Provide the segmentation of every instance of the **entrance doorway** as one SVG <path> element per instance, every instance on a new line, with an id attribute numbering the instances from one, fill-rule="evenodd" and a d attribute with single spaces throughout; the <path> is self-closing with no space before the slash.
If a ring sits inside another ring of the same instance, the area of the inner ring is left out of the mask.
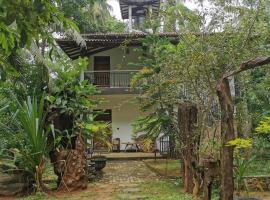
<path id="1" fill-rule="evenodd" d="M 110 87 L 110 56 L 95 56 L 94 59 L 94 85 L 96 85 L 102 87 Z"/>
<path id="2" fill-rule="evenodd" d="M 93 140 L 93 147 L 94 151 L 108 151 L 108 144 L 111 144 L 112 142 L 112 131 L 111 127 L 112 119 L 112 111 L 111 109 L 107 109 L 105 110 L 94 110 L 94 112 L 98 113 L 96 117 L 95 116 L 95 121 L 107 123 L 109 127 L 108 128 L 108 133 L 105 137 L 99 138 L 101 137 L 94 137 Z"/>

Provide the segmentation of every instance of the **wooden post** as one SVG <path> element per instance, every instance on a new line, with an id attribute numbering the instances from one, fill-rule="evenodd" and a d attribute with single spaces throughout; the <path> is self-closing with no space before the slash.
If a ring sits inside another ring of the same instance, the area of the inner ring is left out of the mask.
<path id="1" fill-rule="evenodd" d="M 220 157 L 221 161 L 220 165 L 221 185 L 221 195 L 220 193 L 221 200 L 233 200 L 234 187 L 233 170 L 233 153 L 234 149 L 232 146 L 228 146 L 228 141 L 235 139 L 234 123 L 234 119 L 233 115 L 234 109 L 230 90 L 229 81 L 227 77 L 222 77 L 219 82 L 217 86 L 217 93 L 219 100 L 221 111 L 221 135 L 222 145 L 220 153 Z"/>
<path id="2" fill-rule="evenodd" d="M 185 192 L 192 194 L 194 185 L 193 180 L 194 171 L 193 169 L 192 162 L 196 160 L 195 152 L 197 147 L 197 139 L 194 133 L 195 126 L 194 126 L 197 122 L 197 111 L 198 113 L 196 106 L 192 105 L 188 103 L 183 103 L 179 105 L 178 112 L 178 118 L 180 133 L 180 141 L 183 145 L 181 151 L 182 149 L 182 153 L 184 162 L 184 188 Z"/>

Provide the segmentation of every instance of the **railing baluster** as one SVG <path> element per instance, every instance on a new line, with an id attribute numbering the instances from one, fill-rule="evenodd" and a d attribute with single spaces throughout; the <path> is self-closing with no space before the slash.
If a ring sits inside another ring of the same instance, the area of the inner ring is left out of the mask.
<path id="1" fill-rule="evenodd" d="M 85 74 L 85 79 L 89 81 L 89 83 L 90 83 L 99 87 L 108 87 L 129 88 L 131 85 L 131 81 L 132 77 L 136 71 L 134 70 L 112 70 L 110 71 L 86 71 Z"/>

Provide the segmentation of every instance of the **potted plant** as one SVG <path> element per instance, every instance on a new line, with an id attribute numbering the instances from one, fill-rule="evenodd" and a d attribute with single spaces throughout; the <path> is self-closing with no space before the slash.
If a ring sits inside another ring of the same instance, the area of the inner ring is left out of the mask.
<path id="1" fill-rule="evenodd" d="M 86 133 L 87 133 L 90 138 L 93 138 L 100 143 L 104 144 L 104 145 L 110 149 L 112 148 L 112 144 L 108 141 L 110 141 L 112 130 L 111 132 L 111 127 L 110 123 L 100 122 L 94 122 L 96 123 L 88 124 L 86 123 L 82 124 Z M 100 171 L 106 166 L 106 162 L 107 160 L 106 156 L 98 155 L 96 156 L 94 156 L 90 159 L 92 164 L 93 163 L 94 163 L 94 167 L 96 171 Z"/>
<path id="2" fill-rule="evenodd" d="M 96 171 L 100 171 L 104 168 L 105 168 L 107 160 L 106 156 L 98 155 L 99 156 L 94 156 L 91 158 L 91 162 L 92 162 L 94 163 L 94 167 Z"/>

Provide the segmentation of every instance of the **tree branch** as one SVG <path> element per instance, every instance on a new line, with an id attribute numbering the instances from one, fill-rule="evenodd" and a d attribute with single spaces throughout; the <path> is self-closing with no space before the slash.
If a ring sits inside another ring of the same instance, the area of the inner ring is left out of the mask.
<path id="1" fill-rule="evenodd" d="M 227 78 L 231 76 L 235 75 L 239 73 L 247 70 L 252 69 L 265 65 L 270 64 L 270 56 L 268 57 L 260 57 L 250 60 L 247 61 L 241 64 L 239 69 L 235 70 L 232 71 L 225 74 L 224 74 L 223 78 Z"/>

